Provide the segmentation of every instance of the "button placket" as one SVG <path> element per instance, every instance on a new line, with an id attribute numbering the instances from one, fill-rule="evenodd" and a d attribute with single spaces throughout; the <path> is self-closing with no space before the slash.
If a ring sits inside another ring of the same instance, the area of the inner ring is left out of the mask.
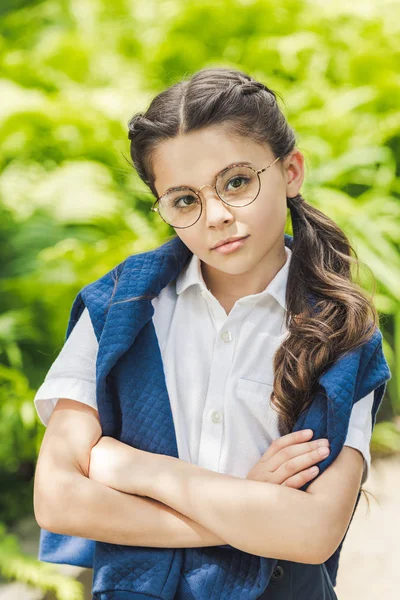
<path id="1" fill-rule="evenodd" d="M 234 347 L 234 327 L 229 316 L 222 320 L 219 314 L 219 324 L 215 323 L 217 332 L 211 364 L 209 382 L 203 415 L 199 449 L 198 465 L 215 471 L 219 471 L 219 461 L 222 445 L 224 422 L 224 408 L 226 384 L 233 359 Z M 214 309 L 219 310 L 216 305 Z"/>

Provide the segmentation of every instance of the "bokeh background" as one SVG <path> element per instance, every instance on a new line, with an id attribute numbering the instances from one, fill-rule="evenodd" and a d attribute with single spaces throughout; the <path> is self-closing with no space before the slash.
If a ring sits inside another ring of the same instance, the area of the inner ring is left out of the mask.
<path id="1" fill-rule="evenodd" d="M 33 479 L 36 460 L 45 428 L 36 415 L 32 398 L 63 344 L 71 305 L 77 292 L 131 254 L 155 248 L 174 232 L 150 210 L 153 199 L 130 165 L 127 122 L 135 112 L 145 109 L 153 96 L 182 77 L 206 66 L 230 66 L 243 69 L 279 93 L 281 107 L 298 136 L 298 146 L 305 156 L 304 197 L 335 220 L 346 233 L 365 266 L 360 272 L 361 283 L 372 294 L 381 318 L 385 354 L 393 375 L 377 419 L 371 444 L 373 470 L 364 487 L 374 493 L 369 514 L 360 505 L 341 554 L 337 593 L 342 600 L 398 598 L 400 552 L 393 540 L 400 531 L 395 507 L 400 508 L 400 79 L 400 2 L 381 0 L 111 0 L 2 0 L 0 6 L 0 419 L 0 598 L 53 598 L 77 600 L 88 596 L 91 572 L 37 561 L 38 526 L 33 516 Z"/>

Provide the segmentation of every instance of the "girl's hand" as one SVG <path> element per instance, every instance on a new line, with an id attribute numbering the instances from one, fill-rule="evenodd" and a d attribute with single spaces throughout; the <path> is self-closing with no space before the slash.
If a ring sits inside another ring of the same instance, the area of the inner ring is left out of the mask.
<path id="1" fill-rule="evenodd" d="M 268 449 L 247 475 L 246 479 L 273 483 L 298 489 L 317 475 L 318 471 L 312 472 L 310 468 L 318 462 L 324 460 L 329 453 L 329 441 L 326 439 L 314 440 L 310 442 L 305 440 L 309 439 L 312 435 L 312 431 L 308 434 L 304 436 L 304 429 L 296 432 L 290 433 L 274 440 Z M 328 454 L 322 455 L 318 452 L 323 448 L 328 449 Z"/>

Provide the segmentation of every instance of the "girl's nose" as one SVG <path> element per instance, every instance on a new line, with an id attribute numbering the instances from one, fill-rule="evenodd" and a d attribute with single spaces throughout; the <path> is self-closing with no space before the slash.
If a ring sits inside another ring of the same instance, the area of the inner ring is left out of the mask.
<path id="1" fill-rule="evenodd" d="M 234 216 L 230 210 L 230 207 L 221 200 L 216 192 L 215 187 L 211 190 L 207 190 L 207 193 L 202 192 L 203 212 L 204 212 L 207 225 L 214 225 L 216 226 L 220 223 L 234 220 Z"/>

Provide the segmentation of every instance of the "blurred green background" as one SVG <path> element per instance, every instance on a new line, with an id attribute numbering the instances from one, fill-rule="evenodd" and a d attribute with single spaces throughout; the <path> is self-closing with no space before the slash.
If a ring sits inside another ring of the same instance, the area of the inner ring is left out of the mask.
<path id="1" fill-rule="evenodd" d="M 154 248 L 174 232 L 150 211 L 153 198 L 130 166 L 127 120 L 136 112 L 145 109 L 153 96 L 167 86 L 205 66 L 230 66 L 243 69 L 282 95 L 281 107 L 298 136 L 298 146 L 305 156 L 306 174 L 302 191 L 305 198 L 333 218 L 349 237 L 366 269 L 360 273 L 363 284 L 372 294 L 381 318 L 385 354 L 393 374 L 378 417 L 371 445 L 373 457 L 400 453 L 400 99 L 400 3 L 381 0 L 346 1 L 288 0 L 198 0 L 2 0 L 0 8 L 0 253 L 1 269 L 0 322 L 0 481 L 0 573 L 3 580 L 14 579 L 45 589 L 54 589 L 60 598 L 81 598 L 81 588 L 23 552 L 12 530 L 22 517 L 33 513 L 33 477 L 36 459 L 45 429 L 37 417 L 32 399 L 63 344 L 72 300 L 82 287 L 105 273 L 130 254 Z"/>

